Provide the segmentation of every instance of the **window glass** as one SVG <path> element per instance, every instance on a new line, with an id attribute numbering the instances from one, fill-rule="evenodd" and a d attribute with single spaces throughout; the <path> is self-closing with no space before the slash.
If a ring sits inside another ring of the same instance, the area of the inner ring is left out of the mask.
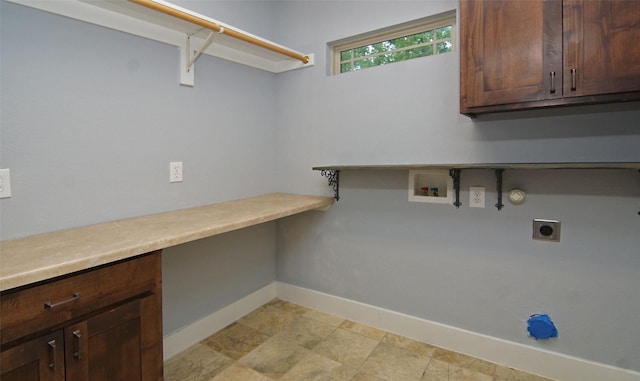
<path id="1" fill-rule="evenodd" d="M 384 65 L 411 59 L 446 53 L 453 52 L 455 47 L 455 24 L 456 18 L 455 11 L 432 17 L 396 27 L 389 28 L 382 32 L 373 32 L 348 39 L 332 46 L 333 60 L 333 74 L 337 74 L 355 71 L 371 67 Z"/>

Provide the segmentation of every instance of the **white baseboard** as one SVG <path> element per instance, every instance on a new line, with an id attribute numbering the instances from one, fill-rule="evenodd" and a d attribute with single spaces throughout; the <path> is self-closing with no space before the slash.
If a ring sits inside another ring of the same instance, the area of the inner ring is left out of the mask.
<path id="1" fill-rule="evenodd" d="M 640 373 L 590 361 L 484 335 L 392 311 L 347 299 L 279 282 L 276 282 L 276 294 L 278 298 L 284 300 L 375 327 L 457 352 L 556 380 L 567 381 L 640 381 Z"/>
<path id="2" fill-rule="evenodd" d="M 165 361 L 185 350 L 256 309 L 264 305 L 277 296 L 276 293 L 276 283 L 274 282 L 233 303 L 190 325 L 174 332 L 173 332 L 163 338 L 163 355 Z"/>

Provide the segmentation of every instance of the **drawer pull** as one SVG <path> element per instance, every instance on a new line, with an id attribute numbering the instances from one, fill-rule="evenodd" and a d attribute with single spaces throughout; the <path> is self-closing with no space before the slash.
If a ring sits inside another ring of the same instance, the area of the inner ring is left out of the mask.
<path id="1" fill-rule="evenodd" d="M 57 303 L 53 303 L 50 301 L 45 302 L 44 305 L 45 309 L 49 309 L 53 308 L 72 302 L 76 300 L 80 297 L 80 293 L 78 292 L 74 292 L 71 298 L 68 299 Z"/>
<path id="2" fill-rule="evenodd" d="M 49 368 L 52 370 L 56 370 L 56 340 L 52 340 L 48 342 L 48 343 L 51 354 L 51 359 L 52 359 L 49 364 Z"/>
<path id="3" fill-rule="evenodd" d="M 77 330 L 72 333 L 75 339 L 76 345 L 76 351 L 73 353 L 73 357 L 77 359 L 82 359 L 81 352 L 81 334 L 80 330 Z"/>
<path id="4" fill-rule="evenodd" d="M 553 94 L 556 92 L 555 85 L 555 77 L 556 73 L 555 71 L 551 71 L 550 74 L 550 83 L 551 81 L 550 93 Z"/>
<path id="5" fill-rule="evenodd" d="M 576 84 L 576 76 L 577 70 L 576 68 L 572 68 L 570 69 L 571 77 L 571 91 L 575 91 L 577 89 Z"/>

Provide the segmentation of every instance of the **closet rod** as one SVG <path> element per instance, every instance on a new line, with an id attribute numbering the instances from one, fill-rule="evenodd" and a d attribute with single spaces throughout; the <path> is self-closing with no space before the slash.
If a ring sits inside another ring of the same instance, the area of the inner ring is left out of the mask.
<path id="1" fill-rule="evenodd" d="M 263 48 L 301 61 L 305 64 L 309 62 L 309 57 L 268 42 L 234 30 L 229 28 L 223 27 L 217 24 L 171 7 L 161 3 L 156 2 L 152 0 L 128 0 L 132 2 L 160 12 L 195 24 L 214 31 L 258 46 Z"/>

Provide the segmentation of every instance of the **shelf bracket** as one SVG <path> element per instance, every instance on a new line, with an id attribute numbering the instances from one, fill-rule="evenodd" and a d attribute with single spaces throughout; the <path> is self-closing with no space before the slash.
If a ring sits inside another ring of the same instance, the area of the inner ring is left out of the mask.
<path id="1" fill-rule="evenodd" d="M 455 195 L 455 199 L 453 203 L 453 205 L 457 208 L 459 208 L 462 204 L 460 201 L 459 192 L 460 194 L 460 176 L 461 170 L 459 169 L 450 169 L 449 172 L 450 178 L 451 176 L 453 180 L 453 184 Z"/>
<path id="2" fill-rule="evenodd" d="M 208 36 L 204 42 L 202 47 L 196 51 L 194 56 L 189 59 L 186 65 L 186 70 L 189 71 L 197 59 L 201 55 L 204 50 L 206 50 L 213 40 L 213 36 L 214 36 L 216 32 L 211 31 Z M 191 54 L 190 43 L 192 34 L 188 34 L 186 38 L 187 54 L 187 58 Z M 224 30 L 222 27 L 221 31 L 216 33 L 222 33 Z"/>
<path id="3" fill-rule="evenodd" d="M 180 85 L 194 86 L 194 63 L 209 46 L 213 42 L 213 38 L 216 33 L 222 33 L 220 32 L 211 31 L 199 50 L 194 51 L 191 47 L 191 38 L 193 34 L 187 34 L 185 46 L 180 48 L 180 62 L 181 68 Z M 220 29 L 223 33 L 224 28 Z"/>
<path id="4" fill-rule="evenodd" d="M 334 191 L 334 196 L 336 201 L 338 201 L 340 197 L 339 196 L 339 178 L 340 170 L 332 170 L 329 169 L 325 170 L 321 170 L 321 174 L 323 177 L 327 177 L 329 186 L 331 186 Z"/>
<path id="5" fill-rule="evenodd" d="M 496 179 L 497 197 L 497 202 L 495 206 L 499 212 L 504 206 L 502 200 L 503 192 L 502 194 L 503 177 L 504 169 L 496 169 L 495 172 Z"/>

